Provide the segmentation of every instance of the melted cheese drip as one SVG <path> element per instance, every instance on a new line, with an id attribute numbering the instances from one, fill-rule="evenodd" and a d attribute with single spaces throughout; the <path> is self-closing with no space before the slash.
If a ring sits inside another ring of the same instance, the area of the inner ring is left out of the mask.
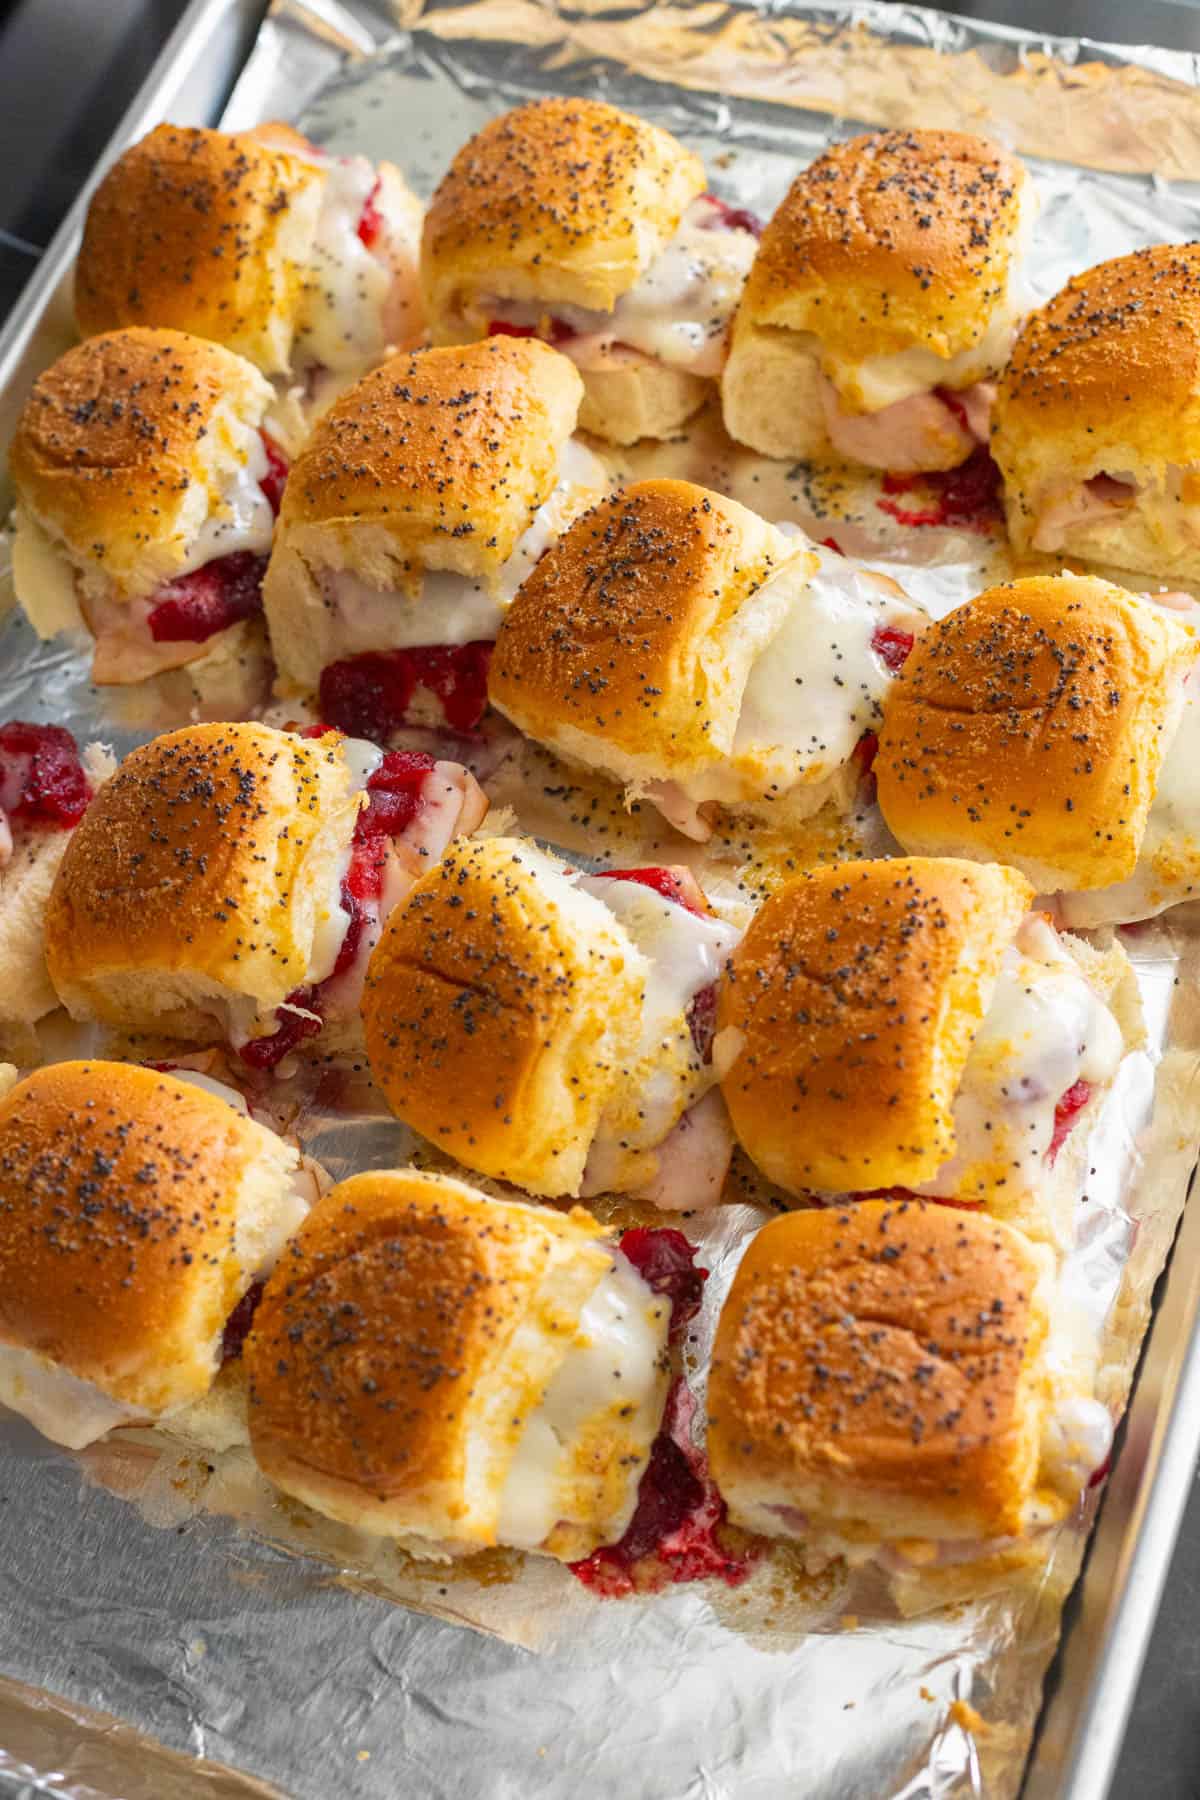
<path id="1" fill-rule="evenodd" d="M 659 1388 L 659 1359 L 665 1341 L 667 1310 L 624 1257 L 617 1255 L 582 1310 L 573 1343 L 519 1437 L 500 1498 L 496 1541 L 505 1545 L 532 1550 L 544 1543 L 560 1520 L 599 1527 L 608 1542 L 620 1535 L 631 1514 L 645 1458 L 625 1456 L 631 1440 L 640 1436 L 648 1449 L 655 1422 L 634 1417 L 653 1404 Z M 586 1471 L 588 1435 L 627 1460 L 622 1502 L 609 1519 L 578 1519 L 577 1491 L 581 1472 Z"/>
<path id="2" fill-rule="evenodd" d="M 379 359 L 387 347 L 383 323 L 392 283 L 391 271 L 357 236 L 363 209 L 376 186 L 376 169 L 365 157 L 354 156 L 329 161 L 296 340 L 296 356 L 336 371 L 355 371 Z"/>
<path id="3" fill-rule="evenodd" d="M 218 558 L 242 551 L 265 556 L 271 548 L 274 528 L 274 513 L 259 484 L 268 471 L 267 453 L 259 429 L 238 421 L 227 426 L 227 435 L 237 460 L 234 466 L 224 472 L 219 483 L 210 491 L 208 515 L 191 541 L 179 573 L 191 572 Z"/>
<path id="4" fill-rule="evenodd" d="M 425 571 L 417 594 L 374 588 L 352 570 L 320 569 L 315 574 L 336 616 L 333 626 L 339 660 L 369 651 L 461 644 L 495 638 L 502 619 L 523 580 L 543 554 L 579 513 L 607 490 L 609 483 L 603 464 L 588 448 L 571 439 L 562 447 L 556 484 L 492 582 L 449 571 Z"/>
<path id="5" fill-rule="evenodd" d="M 72 1449 L 82 1449 L 115 1428 L 148 1416 L 112 1399 L 93 1383 L 79 1378 L 37 1353 L 17 1346 L 0 1345 L 0 1403 L 26 1418 L 46 1438 Z"/>
<path id="6" fill-rule="evenodd" d="M 559 347 L 583 369 L 606 366 L 620 347 L 632 348 L 669 366 L 708 376 L 718 375 L 724 360 L 726 332 L 758 248 L 753 232 L 713 226 L 718 215 L 711 202 L 701 196 L 689 206 L 674 237 L 629 290 L 620 297 L 611 313 L 543 302 L 480 301 L 480 309 L 513 324 L 539 327 L 548 310 L 577 334 Z"/>
<path id="7" fill-rule="evenodd" d="M 995 1186 L 1015 1194 L 1035 1189 L 1044 1173 L 1045 1157 L 1053 1136 L 1055 1109 L 1065 1092 L 1081 1079 L 1097 1087 L 1114 1078 L 1125 1051 L 1120 1026 L 1043 918 L 1031 914 L 1006 954 L 991 1004 L 973 1044 L 953 1110 L 958 1152 L 920 1192 L 967 1198 Z"/>
<path id="8" fill-rule="evenodd" d="M 637 882 L 594 877 L 581 880 L 579 887 L 604 903 L 643 954 L 648 968 L 638 1044 L 632 1056 L 618 1097 L 608 1105 L 590 1150 L 583 1192 L 623 1191 L 655 1175 L 639 1155 L 662 1144 L 685 1110 L 712 1088 L 716 1078 L 711 1064 L 702 1063 L 692 1038 L 686 1012 L 697 994 L 716 980 L 742 933 L 721 919 L 699 916 Z"/>

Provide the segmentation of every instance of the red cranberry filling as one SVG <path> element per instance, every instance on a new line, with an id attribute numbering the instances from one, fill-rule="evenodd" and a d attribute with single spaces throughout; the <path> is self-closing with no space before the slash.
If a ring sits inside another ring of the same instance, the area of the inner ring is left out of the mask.
<path id="1" fill-rule="evenodd" d="M 258 484 L 276 517 L 280 510 L 284 488 L 289 470 L 289 463 L 281 448 L 264 432 L 260 434 L 267 460 L 267 471 Z"/>
<path id="2" fill-rule="evenodd" d="M 936 526 L 945 527 L 958 526 L 986 535 L 1001 516 L 1000 494 L 1001 482 L 1000 472 L 986 446 L 980 444 L 960 466 L 952 470 L 907 474 L 886 474 L 883 479 L 884 496 L 876 500 L 877 507 L 905 526 L 916 527 Z M 928 504 L 916 508 L 903 506 L 893 496 L 910 492 L 914 488 L 924 489 L 929 497 Z"/>
<path id="3" fill-rule="evenodd" d="M 384 216 L 378 204 L 381 187 L 381 180 L 378 175 L 363 205 L 357 225 L 357 235 L 367 250 L 373 250 L 384 229 Z"/>
<path id="4" fill-rule="evenodd" d="M 1088 1105 L 1093 1091 L 1092 1084 L 1085 1080 L 1078 1080 L 1063 1094 L 1055 1108 L 1053 1133 L 1046 1155 L 1047 1164 L 1052 1167 L 1079 1115 Z"/>
<path id="5" fill-rule="evenodd" d="M 852 753 L 852 759 L 858 766 L 863 780 L 870 776 L 878 752 L 879 744 L 878 734 L 873 731 L 866 731 L 858 740 Z"/>
<path id="6" fill-rule="evenodd" d="M 223 1333 L 221 1348 L 221 1360 L 222 1364 L 241 1356 L 256 1312 L 264 1291 L 264 1282 L 255 1279 L 227 1318 Z"/>
<path id="7" fill-rule="evenodd" d="M 710 916 L 702 891 L 690 871 L 685 868 L 678 869 L 662 866 L 649 866 L 640 868 L 598 871 L 599 878 L 629 881 L 650 888 L 665 899 L 681 906 L 695 915 L 705 917 Z"/>
<path id="8" fill-rule="evenodd" d="M 739 230 L 747 232 L 758 238 L 762 236 L 764 229 L 764 223 L 756 214 L 748 209 L 733 207 L 709 191 L 702 196 L 709 205 L 714 208 L 718 216 L 716 223 L 717 228 L 729 230 Z"/>
<path id="9" fill-rule="evenodd" d="M 826 548 L 839 555 L 846 555 L 840 545 L 834 537 L 830 536 L 820 540 L 820 546 Z"/>
<path id="10" fill-rule="evenodd" d="M 434 695 L 440 703 L 446 723 L 452 730 L 468 734 L 478 728 L 488 704 L 487 680 L 493 645 L 489 640 L 477 640 L 464 645 L 427 646 L 367 653 L 329 665 L 322 672 L 319 691 L 322 715 L 346 734 L 381 743 L 408 721 L 408 712 L 418 691 Z"/>
<path id="11" fill-rule="evenodd" d="M 717 1534 L 727 1518 L 725 1505 L 708 1473 L 707 1460 L 692 1440 L 691 1425 L 696 1406 L 684 1382 L 677 1379 L 669 1394 L 663 1428 L 655 1441 L 639 1487 L 636 1507 L 628 1528 L 617 1544 L 596 1549 L 590 1556 L 569 1566 L 574 1574 L 590 1589 L 607 1597 L 619 1597 L 633 1592 L 659 1589 L 670 1584 L 716 1577 L 732 1587 L 745 1581 L 762 1551 L 752 1546 L 736 1553 L 725 1548 Z"/>
<path id="12" fill-rule="evenodd" d="M 494 319 L 488 322 L 487 331 L 488 335 L 497 335 L 521 338 L 530 338 L 541 335 L 537 327 L 512 323 L 499 319 Z M 555 347 L 564 345 L 578 338 L 580 334 L 576 329 L 563 320 L 551 317 L 550 322 L 550 335 L 549 340 Z"/>
<path id="13" fill-rule="evenodd" d="M 708 1270 L 694 1266 L 697 1249 L 677 1228 L 637 1227 L 625 1231 L 619 1241 L 619 1249 L 654 1293 L 669 1298 L 671 1303 L 670 1337 L 675 1339 L 698 1311 Z"/>
<path id="14" fill-rule="evenodd" d="M 350 969 L 358 956 L 364 933 L 378 912 L 390 841 L 404 832 L 417 817 L 422 807 L 424 785 L 436 759 L 422 752 L 396 751 L 387 753 L 367 782 L 368 805 L 359 812 L 355 825 L 349 865 L 341 885 L 340 902 L 349 920 L 333 969 L 324 982 L 292 991 L 283 1007 L 276 1009 L 277 1029 L 271 1036 L 251 1040 L 238 1049 L 241 1059 L 254 1069 L 271 1070 L 302 1042 L 320 1033 L 323 997 L 329 986 Z M 317 725 L 304 735 L 320 735 L 325 728 Z M 289 1008 L 304 1008 L 303 1015 Z"/>
<path id="15" fill-rule="evenodd" d="M 877 626 L 871 640 L 871 647 L 893 674 L 898 673 L 911 651 L 915 642 L 914 634 L 892 626 Z"/>
<path id="16" fill-rule="evenodd" d="M 59 726 L 13 721 L 0 726 L 0 810 L 9 818 L 69 829 L 78 823 L 93 796 L 91 787 L 81 764 L 77 747 L 71 733 Z"/>
<path id="17" fill-rule="evenodd" d="M 216 559 L 197 570 L 165 584 L 158 591 L 160 598 L 148 616 L 149 631 L 154 642 L 203 642 L 223 630 L 262 611 L 261 586 L 269 558 L 244 551 Z"/>

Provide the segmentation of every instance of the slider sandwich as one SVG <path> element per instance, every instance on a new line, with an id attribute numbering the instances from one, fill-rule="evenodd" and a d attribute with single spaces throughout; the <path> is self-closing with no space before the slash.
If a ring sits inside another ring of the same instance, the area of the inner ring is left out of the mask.
<path id="1" fill-rule="evenodd" d="M 1015 549 L 1078 557 L 1166 578 L 1200 579 L 1200 244 L 1152 246 L 1099 265 L 1078 276 L 1026 321 L 998 387 L 991 450 L 1003 474 L 1009 536 Z"/>
<path id="2" fill-rule="evenodd" d="M 227 1042 L 252 1066 L 270 1068 L 298 1044 L 319 1034 L 321 1051 L 353 1050 L 359 1044 L 358 1004 L 367 962 L 388 911 L 459 831 L 470 831 L 484 816 L 487 801 L 464 768 L 419 753 L 385 752 L 332 731 L 304 737 L 255 724 L 209 724 L 169 733 L 134 751 L 101 791 L 73 838 L 56 876 L 45 919 L 46 957 L 53 986 L 73 1017 L 200 1043 Z"/>
<path id="3" fill-rule="evenodd" d="M 248 704 L 264 674 L 260 592 L 287 463 L 263 428 L 272 395 L 268 384 L 252 364 L 218 345 L 172 330 L 137 328 L 94 338 L 68 351 L 39 378 L 22 413 L 8 458 L 16 496 L 13 572 L 17 597 L 40 637 L 84 626 L 93 640 L 92 677 L 100 685 L 126 685 L 187 666 L 198 695 L 217 694 L 231 687 Z"/>
<path id="4" fill-rule="evenodd" d="M 492 333 L 541 336 L 573 359 L 583 376 L 585 395 L 580 422 L 585 429 L 620 444 L 672 435 L 707 399 L 724 360 L 728 325 L 757 246 L 758 221 L 708 194 L 703 163 L 665 131 L 603 102 L 556 97 L 526 104 L 489 122 L 457 155 L 429 205 L 422 244 L 421 273 L 426 312 L 435 342 L 463 342 Z"/>
<path id="5" fill-rule="evenodd" d="M 960 132 L 891 130 L 864 135 L 829 148 L 801 173 L 766 229 L 735 317 L 721 391 L 726 429 L 738 441 L 772 457 L 807 457 L 830 453 L 891 472 L 953 469 L 987 441 L 993 378 L 1003 365 L 1026 302 L 1021 271 L 1034 205 L 1022 164 L 996 144 Z"/>
<path id="6" fill-rule="evenodd" d="M 1015 869 L 948 859 L 900 858 L 827 866 L 794 880 L 770 897 L 752 920 L 719 991 L 714 1054 L 735 1133 L 767 1179 L 794 1196 L 911 1192 L 987 1207 L 1053 1239 L 1068 1235 L 1091 1129 L 1127 1052 L 1140 1038 L 1140 1018 L 1132 972 L 1120 946 L 1104 952 L 1055 930 L 1045 915 L 1030 911 L 1033 889 Z"/>
<path id="7" fill-rule="evenodd" d="M 572 436 L 583 387 L 571 362 L 538 340 L 494 339 L 468 346 L 427 349 L 391 359 L 344 394 L 323 419 L 291 471 L 264 591 L 268 622 L 284 690 L 320 693 L 322 718 L 361 735 L 381 738 L 414 715 L 470 729 L 486 707 L 486 663 L 500 620 L 522 579 L 565 526 L 608 488 L 607 475 L 596 457 Z"/>
<path id="8" fill-rule="evenodd" d="M 1195 790 L 1200 759 L 1200 700 L 1196 697 L 1200 607 L 1183 595 L 1137 596 L 1099 579 L 1065 574 L 1025 579 L 990 589 L 934 624 L 913 651 L 890 697 L 875 766 L 880 806 L 894 835 L 910 852 L 1001 860 L 1024 872 L 1040 893 L 1056 893 L 1058 914 L 1069 925 L 1086 926 L 1145 918 L 1200 892 L 1200 808 Z"/>
<path id="9" fill-rule="evenodd" d="M 624 784 L 628 801 L 647 799 L 683 834 L 703 842 L 721 810 L 788 827 L 830 803 L 849 810 L 858 795 L 887 691 L 926 618 L 891 581 L 834 554 L 821 555 L 798 533 L 790 536 L 730 499 L 683 481 L 641 482 L 602 502 L 573 525 L 528 576 L 500 627 L 489 680 L 490 698 L 523 732 L 576 763 L 603 771 Z"/>
<path id="10" fill-rule="evenodd" d="M 111 775 L 114 766 L 110 753 L 94 743 L 81 754 L 71 734 L 60 726 L 13 721 L 0 724 L 0 1043 L 19 1060 L 36 1060 L 36 1047 L 31 1038 L 32 1027 L 60 1004 L 47 973 L 44 946 L 44 920 L 49 895 L 70 838 L 100 785 Z"/>
<path id="11" fill-rule="evenodd" d="M 221 343 L 282 383 L 295 379 L 309 391 L 353 377 L 422 329 L 417 266 L 423 209 L 392 164 L 326 153 L 286 126 L 272 122 L 239 134 L 162 124 L 119 157 L 91 199 L 76 275 L 76 314 L 82 336 L 134 325 L 170 326 Z"/>
<path id="12" fill-rule="evenodd" d="M 853 1207 L 795 1212 L 771 1221 L 751 1240 L 718 1322 L 708 1388 L 709 1465 L 734 1522 L 754 1531 L 799 1541 L 815 1564 L 840 1555 L 853 1564 L 875 1560 L 894 1573 L 970 1581 L 1036 1560 L 1051 1527 L 1068 1515 L 1109 1453 L 1113 1431 L 1108 1411 L 1094 1398 L 1095 1346 L 1080 1345 L 1074 1321 L 1056 1293 L 1052 1253 L 996 1220 L 919 1202 L 868 1201 Z"/>
<path id="13" fill-rule="evenodd" d="M 250 1119 L 239 1095 L 206 1080 L 102 1061 L 48 1065 L 19 1083 L 0 1102 L 0 1399 L 56 1442 L 79 1449 L 118 1426 L 170 1418 L 207 1395 L 220 1371 L 230 1318 L 271 1267 L 307 1209 L 314 1186 L 295 1149 Z"/>
<path id="14" fill-rule="evenodd" d="M 629 1191 L 667 1208 L 699 1206 L 719 1198 L 733 1145 L 710 1058 L 716 982 L 739 933 L 714 914 L 687 869 L 647 868 L 584 876 L 522 839 L 496 838 L 456 844 L 392 915 L 370 965 L 362 1007 L 371 1071 L 396 1115 L 465 1166 L 547 1197 Z"/>
<path id="15" fill-rule="evenodd" d="M 261 1470 L 275 1485 L 322 1513 L 372 1535 L 394 1538 L 413 1555 L 442 1560 L 499 1544 L 573 1560 L 620 1538 L 629 1523 L 667 1394 L 669 1301 L 658 1297 L 589 1215 L 491 1200 L 456 1179 L 407 1170 L 361 1174 L 338 1185 L 313 1209 L 269 1280 L 245 1348 L 252 1449 Z"/>

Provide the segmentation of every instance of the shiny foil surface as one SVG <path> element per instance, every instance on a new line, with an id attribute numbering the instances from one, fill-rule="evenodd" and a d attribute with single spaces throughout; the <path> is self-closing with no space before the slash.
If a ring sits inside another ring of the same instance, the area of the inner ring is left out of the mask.
<path id="1" fill-rule="evenodd" d="M 210 1423 L 210 1448 L 136 1431 L 72 1458 L 9 1417 L 0 1422 L 0 1615 L 3 1619 L 0 1773 L 61 1796 L 278 1791 L 308 1800 L 475 1800 L 777 1800 L 892 1800 L 1017 1793 L 1060 1623 L 1103 1490 L 1093 1488 L 1034 1578 L 954 1607 L 918 1584 L 898 1601 L 873 1573 L 808 1575 L 786 1549 L 764 1559 L 741 1588 L 697 1583 L 618 1601 L 598 1599 L 557 1563 L 496 1553 L 458 1570 L 419 1564 L 275 1496 L 236 1439 L 236 1375 Z M 394 8 L 278 0 L 227 111 L 230 126 L 283 115 L 329 147 L 393 158 L 427 195 L 460 143 L 489 116 L 532 94 L 586 91 L 645 113 L 702 153 L 719 196 L 768 215 L 801 162 L 868 123 L 958 126 L 995 135 L 1027 156 L 1041 199 L 1031 276 L 1038 299 L 1091 263 L 1146 243 L 1200 237 L 1200 105 L 1190 58 L 1043 42 L 904 7 L 657 5 L 564 8 L 522 0 Z M 1103 1335 L 1101 1398 L 1120 1414 L 1196 1159 L 1200 1109 L 1200 908 L 1183 908 L 1124 937 L 1141 988 L 1147 1042 L 1128 1059 L 1090 1142 L 1085 1193 L 1063 1282 Z M 715 418 L 702 417 L 682 441 L 609 456 L 614 476 L 673 473 L 701 480 L 872 561 L 938 614 L 1010 569 L 999 534 L 906 527 L 878 508 L 879 482 L 768 463 L 727 443 Z M 890 846 L 874 811 L 796 846 L 735 834 L 688 846 L 499 728 L 466 748 L 501 818 L 593 863 L 658 853 L 696 863 L 718 904 L 734 916 L 803 860 Z M 78 646 L 41 645 L 16 614 L 0 630 L 0 716 L 53 721 L 123 752 L 182 716 L 94 692 Z M 384 1113 L 362 1073 L 297 1070 L 277 1084 L 273 1113 L 335 1177 L 428 1153 Z M 772 1199 L 739 1163 L 727 1205 L 680 1219 L 712 1275 L 685 1346 L 685 1374 L 702 1409 L 708 1341 L 747 1236 L 770 1215 Z M 79 1719 L 73 1761 L 51 1773 L 28 1688 L 119 1718 L 162 1745 L 258 1776 L 266 1788 L 174 1762 L 149 1775 L 120 1730 Z M 47 1059 L 103 1045 L 52 1021 L 40 1048 Z"/>

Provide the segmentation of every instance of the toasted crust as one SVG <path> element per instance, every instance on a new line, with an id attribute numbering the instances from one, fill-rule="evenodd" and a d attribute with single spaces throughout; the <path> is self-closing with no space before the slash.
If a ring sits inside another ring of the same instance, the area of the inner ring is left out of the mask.
<path id="1" fill-rule="evenodd" d="M 997 144 L 962 132 L 892 130 L 864 135 L 831 147 L 798 176 L 766 229 L 738 311 L 734 332 L 763 327 L 815 334 L 831 378 L 853 405 L 852 366 L 869 359 L 922 347 L 947 360 L 976 346 L 985 335 L 991 315 L 1004 299 L 1020 221 L 1024 169 Z"/>
<path id="2" fill-rule="evenodd" d="M 57 875 L 46 915 L 47 966 L 58 994 L 75 1016 L 190 1035 L 226 1035 L 213 1019 L 188 1008 L 185 987 L 215 999 L 246 997 L 266 1016 L 305 978 L 320 913 L 334 904 L 338 860 L 348 847 L 360 799 L 350 792 L 349 774 L 335 735 L 310 741 L 257 724 L 207 724 L 168 733 L 133 751 L 97 796 L 73 836 Z"/>
<path id="3" fill-rule="evenodd" d="M 772 1507 L 806 1514 L 811 1530 L 856 1528 L 882 1539 L 1002 1537 L 1021 1533 L 1036 1485 L 1042 1408 L 1038 1356 L 1049 1326 L 1040 1284 L 1045 1263 L 1017 1232 L 998 1223 L 935 1205 L 870 1201 L 846 1209 L 796 1212 L 773 1220 L 753 1239 L 736 1275 L 718 1324 L 708 1390 L 708 1449 L 712 1470 L 734 1518 L 761 1528 Z"/>
<path id="4" fill-rule="evenodd" d="M 323 177 L 313 160 L 280 139 L 163 124 L 123 154 L 101 182 L 90 203 L 76 274 L 76 313 L 81 333 L 89 335 L 129 325 L 169 326 L 214 340 L 245 356 L 269 374 L 286 372 L 304 281 L 303 262 L 313 237 Z"/>
<path id="5" fill-rule="evenodd" d="M 489 1199 L 455 1179 L 409 1170 L 355 1176 L 326 1194 L 288 1245 L 265 1291 L 245 1348 L 251 1439 L 257 1462 L 269 1478 L 314 1506 L 369 1530 L 415 1536 L 449 1550 L 494 1540 L 496 1493 L 525 1411 L 535 1405 L 573 1333 L 579 1310 L 611 1263 L 594 1220 L 577 1208 L 568 1215 Z"/>
<path id="6" fill-rule="evenodd" d="M 1137 859 L 1160 768 L 1178 712 L 1181 679 L 1197 657 L 1197 634 L 1185 619 L 1100 579 L 1066 575 L 1029 578 L 991 589 L 944 617 L 919 639 L 889 697 L 874 769 L 884 818 L 907 851 L 1000 859 L 1024 871 L 1041 891 L 1103 887 L 1126 878 Z"/>
<path id="7" fill-rule="evenodd" d="M 379 528 L 381 554 L 395 577 L 396 565 L 454 570 L 475 577 L 497 572 L 554 486 L 559 453 L 574 429 L 584 386 L 571 361 L 536 339 L 496 338 L 468 346 L 429 349 L 395 357 L 354 385 L 319 422 L 311 442 L 292 467 L 285 491 L 278 544 L 304 554 L 310 543 L 330 562 L 330 542 L 362 538 L 370 527 Z"/>
<path id="8" fill-rule="evenodd" d="M 498 838 L 456 844 L 392 914 L 370 965 L 362 1006 L 366 1043 L 373 1075 L 396 1115 L 469 1167 L 551 1197 L 578 1193 L 591 1141 L 638 1035 L 644 979 L 642 959 L 602 903 L 575 889 L 562 866 L 518 839 Z"/>
<path id="9" fill-rule="evenodd" d="M 1018 547 L 1028 548 L 1042 491 L 1064 478 L 1081 481 L 1103 472 L 1140 478 L 1171 463 L 1186 467 L 1200 463 L 1200 244 L 1157 245 L 1100 264 L 1076 277 L 1025 322 L 998 388 L 992 423 L 992 451 L 1004 474 L 1010 533 Z"/>
<path id="10" fill-rule="evenodd" d="M 249 1176 L 260 1162 L 280 1182 L 298 1159 L 280 1140 L 215 1096 L 179 1079 L 134 1065 L 78 1061 L 44 1067 L 12 1088 L 0 1105 L 0 1340 L 44 1357 L 137 1410 L 157 1414 L 203 1394 L 216 1372 L 221 1332 L 229 1314 L 256 1272 L 241 1205 Z"/>
<path id="11" fill-rule="evenodd" d="M 772 1181 L 791 1193 L 868 1191 L 929 1181 L 954 1152 L 952 1105 L 975 1034 L 987 1009 L 1003 955 L 1032 899 L 1030 883 L 1014 870 L 945 859 L 899 858 L 841 864 L 813 870 L 779 890 L 763 904 L 734 955 L 719 995 L 717 1031 L 732 1030 L 738 1054 L 721 1082 L 734 1127 L 748 1154 Z"/>
<path id="12" fill-rule="evenodd" d="M 129 329 L 94 338 L 72 348 L 39 377 L 24 408 L 9 452 L 9 465 L 18 498 L 52 539 L 64 543 L 77 561 L 103 572 L 123 592 L 156 585 L 182 564 L 193 535 L 210 508 L 210 496 L 231 450 L 228 429 L 231 422 L 258 426 L 273 398 L 269 385 L 251 364 L 216 344 L 174 330 Z"/>
<path id="13" fill-rule="evenodd" d="M 786 562 L 803 554 L 781 532 L 737 503 L 684 481 L 655 480 L 636 484 L 587 512 L 546 554 L 525 581 L 503 622 L 490 668 L 491 702 L 530 736 L 579 756 L 626 779 L 651 778 L 704 767 L 730 754 L 744 687 L 761 638 L 747 625 L 755 595 Z"/>
<path id="14" fill-rule="evenodd" d="M 609 311 L 673 235 L 687 206 L 706 188 L 703 164 L 666 132 L 601 101 L 554 97 L 525 104 L 487 123 L 457 155 L 434 195 L 426 218 L 422 249 L 422 279 L 427 313 L 441 342 L 463 334 L 463 311 L 481 296 L 557 301 Z"/>

